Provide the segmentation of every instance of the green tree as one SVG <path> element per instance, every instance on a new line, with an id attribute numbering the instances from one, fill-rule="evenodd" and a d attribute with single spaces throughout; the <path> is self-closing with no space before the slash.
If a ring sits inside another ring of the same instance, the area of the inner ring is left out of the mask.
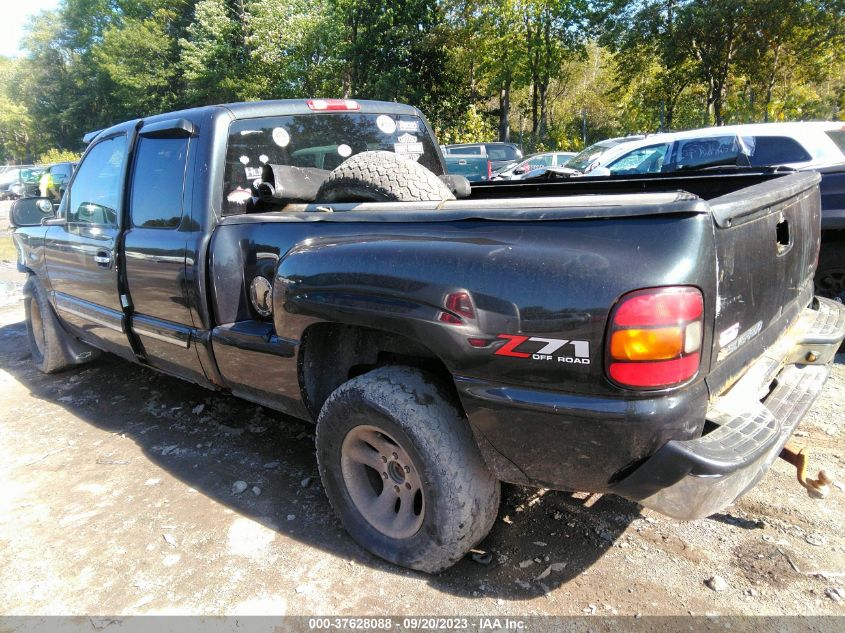
<path id="1" fill-rule="evenodd" d="M 341 36 L 341 26 L 330 11 L 328 0 L 255 0 L 247 5 L 247 42 L 249 61 L 249 80 L 243 91 L 246 98 L 288 98 L 308 96 L 330 96 L 339 94 L 341 89 L 341 62 L 333 45 Z"/>
<path id="2" fill-rule="evenodd" d="M 117 105 L 109 114 L 118 120 L 146 116 L 154 113 L 171 109 L 180 103 L 177 81 L 179 74 L 177 65 L 179 50 L 173 35 L 172 23 L 179 17 L 178 12 L 164 8 L 158 8 L 149 16 L 124 18 L 120 23 L 110 25 L 104 30 L 102 38 L 93 48 L 93 58 L 99 71 L 107 78 L 111 88 L 111 94 Z"/>
<path id="3" fill-rule="evenodd" d="M 181 51 L 181 68 L 185 83 L 184 98 L 188 104 L 195 105 L 236 101 L 244 89 L 247 65 L 246 30 L 247 15 L 242 0 L 201 0 L 195 4 L 194 21 L 188 26 L 186 35 L 178 41 Z"/>
<path id="4" fill-rule="evenodd" d="M 78 161 L 81 157 L 81 152 L 76 152 L 71 150 L 52 148 L 40 154 L 37 161 L 38 164 L 49 164 L 61 162 L 73 162 Z"/>
<path id="5" fill-rule="evenodd" d="M 579 35 L 586 26 L 582 23 L 587 14 L 587 4 L 578 0 L 521 0 L 519 7 L 523 22 L 525 41 L 525 50 L 532 90 L 531 105 L 532 127 L 536 136 L 541 140 L 546 138 L 548 126 L 548 91 L 552 79 L 560 79 L 565 60 L 578 56 L 583 58 L 583 42 Z"/>

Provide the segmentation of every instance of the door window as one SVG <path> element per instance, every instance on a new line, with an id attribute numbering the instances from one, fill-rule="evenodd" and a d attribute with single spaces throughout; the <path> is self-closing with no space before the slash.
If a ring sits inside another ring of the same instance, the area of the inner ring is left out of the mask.
<path id="1" fill-rule="evenodd" d="M 91 148 L 78 169 L 67 197 L 67 218 L 69 223 L 85 223 L 117 227 L 120 209 L 120 196 L 121 184 L 124 171 L 126 141 L 125 136 L 121 135 L 101 141 Z"/>
<path id="2" fill-rule="evenodd" d="M 538 169 L 543 167 L 552 166 L 553 156 L 552 154 L 544 154 L 536 156 L 530 158 L 525 161 L 530 167 L 530 169 Z"/>
<path id="3" fill-rule="evenodd" d="M 56 180 L 61 181 L 67 180 L 70 177 L 71 173 L 70 165 L 64 164 L 66 165 L 57 165 L 50 168 L 50 173 Z"/>
<path id="4" fill-rule="evenodd" d="M 140 137 L 134 167 L 130 207 L 132 226 L 151 228 L 174 228 L 180 226 L 183 210 L 183 195 L 189 138 L 164 138 Z"/>
<path id="5" fill-rule="evenodd" d="M 634 150 L 624 155 L 611 163 L 608 167 L 612 174 L 636 174 L 659 173 L 663 165 L 668 147 L 668 143 L 661 144 L 644 147 Z"/>
<path id="6" fill-rule="evenodd" d="M 676 142 L 674 161 L 676 169 L 695 169 L 728 165 L 747 164 L 748 149 L 737 135 L 697 138 L 680 140 Z"/>

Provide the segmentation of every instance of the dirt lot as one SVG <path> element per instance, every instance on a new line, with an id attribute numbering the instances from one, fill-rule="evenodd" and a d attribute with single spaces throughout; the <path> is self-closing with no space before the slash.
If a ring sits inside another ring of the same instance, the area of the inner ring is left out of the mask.
<path id="1" fill-rule="evenodd" d="M 493 556 L 486 566 L 469 558 L 436 578 L 399 569 L 373 558 L 353 543 L 333 517 L 318 480 L 311 426 L 227 396 L 215 394 L 107 356 L 91 366 L 54 376 L 42 376 L 31 367 L 21 305 L 15 298 L 21 279 L 8 262 L 0 265 L 0 480 L 0 614 L 270 613 L 275 614 L 514 614 L 845 614 L 845 497 L 838 487 L 824 503 L 809 499 L 785 462 L 778 461 L 760 486 L 723 514 L 690 523 L 673 521 L 620 499 L 506 488 L 499 520 L 481 548 Z M 800 428 L 798 441 L 814 447 L 813 465 L 845 477 L 845 443 L 841 436 L 845 398 L 845 355 L 839 356 L 823 395 Z M 717 592 L 704 583 L 715 575 L 723 579 Z M 236 480 L 248 483 L 246 492 L 233 494 Z"/>

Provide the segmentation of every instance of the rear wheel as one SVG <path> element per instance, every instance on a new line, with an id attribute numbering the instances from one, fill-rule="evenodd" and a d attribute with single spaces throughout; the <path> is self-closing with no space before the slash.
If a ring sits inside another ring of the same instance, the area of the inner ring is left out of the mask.
<path id="1" fill-rule="evenodd" d="M 815 291 L 818 295 L 843 302 L 845 298 L 845 230 L 831 230 L 822 232 L 817 271 L 815 277 Z"/>
<path id="2" fill-rule="evenodd" d="M 841 302 L 845 301 L 845 267 L 840 268 L 827 268 L 819 272 L 816 277 L 816 292 L 821 296 L 837 300 Z"/>
<path id="3" fill-rule="evenodd" d="M 386 560 L 410 568 L 433 573 L 453 565 L 487 535 L 495 520 L 499 502 L 499 483 L 485 465 L 468 426 L 445 390 L 435 379 L 413 368 L 382 367 L 344 383 L 329 397 L 320 414 L 317 429 L 317 456 L 322 480 L 332 506 L 351 536 L 363 547 Z"/>

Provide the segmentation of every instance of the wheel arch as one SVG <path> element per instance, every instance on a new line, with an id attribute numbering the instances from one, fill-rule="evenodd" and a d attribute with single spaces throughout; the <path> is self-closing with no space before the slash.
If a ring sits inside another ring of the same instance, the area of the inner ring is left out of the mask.
<path id="1" fill-rule="evenodd" d="M 303 333 L 297 360 L 297 371 L 302 399 L 309 413 L 316 420 L 323 405 L 334 390 L 347 381 L 379 367 L 392 366 L 405 366 L 419 369 L 438 378 L 449 393 L 455 406 L 466 417 L 451 373 L 443 361 L 425 345 L 406 336 L 384 330 L 337 322 L 319 322 L 308 326 Z"/>

